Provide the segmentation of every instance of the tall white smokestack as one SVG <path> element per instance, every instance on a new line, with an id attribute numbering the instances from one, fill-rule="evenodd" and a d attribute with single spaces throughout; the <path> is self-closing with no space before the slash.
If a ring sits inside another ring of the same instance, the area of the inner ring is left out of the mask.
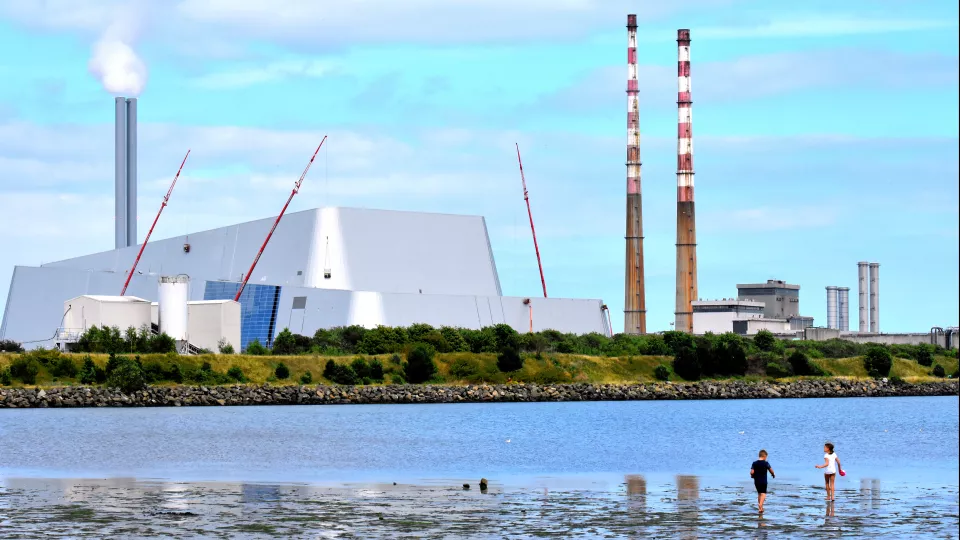
<path id="1" fill-rule="evenodd" d="M 879 324 L 879 263 L 869 263 L 869 285 L 870 307 L 870 331 L 873 333 L 880 333 Z"/>
<path id="2" fill-rule="evenodd" d="M 859 332 L 865 333 L 868 332 L 868 287 L 868 262 L 862 261 L 858 263 L 858 282 L 859 316 Z"/>
<path id="3" fill-rule="evenodd" d="M 115 102 L 115 250 L 137 244 L 137 102 L 136 98 L 116 97 Z"/>
<path id="4" fill-rule="evenodd" d="M 839 287 L 838 292 L 838 323 L 840 331 L 849 331 L 849 287 Z"/>
<path id="5" fill-rule="evenodd" d="M 838 287 L 834 286 L 826 286 L 827 296 L 827 327 L 833 329 L 839 328 L 838 323 Z"/>

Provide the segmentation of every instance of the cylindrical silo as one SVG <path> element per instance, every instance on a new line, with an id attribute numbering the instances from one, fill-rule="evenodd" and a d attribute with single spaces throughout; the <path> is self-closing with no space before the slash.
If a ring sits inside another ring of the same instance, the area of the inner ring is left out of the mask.
<path id="1" fill-rule="evenodd" d="M 844 331 L 849 331 L 849 287 L 838 287 L 838 320 L 839 330 Z"/>
<path id="2" fill-rule="evenodd" d="M 178 342 L 186 342 L 188 338 L 188 309 L 187 304 L 189 296 L 189 276 L 183 274 L 175 276 L 160 276 L 159 281 L 158 311 L 160 331 L 168 335 Z"/>
<path id="3" fill-rule="evenodd" d="M 827 296 L 827 327 L 833 329 L 838 328 L 837 313 L 838 315 L 838 287 L 834 286 L 826 286 Z"/>

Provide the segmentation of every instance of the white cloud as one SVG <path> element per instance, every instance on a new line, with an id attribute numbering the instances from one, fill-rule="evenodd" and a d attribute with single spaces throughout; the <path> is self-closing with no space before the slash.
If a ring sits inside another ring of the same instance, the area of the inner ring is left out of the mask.
<path id="1" fill-rule="evenodd" d="M 834 17 L 799 15 L 793 18 L 785 18 L 754 25 L 715 27 L 708 27 L 697 29 L 692 33 L 694 38 L 711 39 L 772 38 L 779 39 L 803 37 L 817 37 L 893 33 L 950 28 L 957 28 L 957 21 L 944 19 L 872 19 L 850 16 L 838 16 Z"/>
<path id="2" fill-rule="evenodd" d="M 329 74 L 337 68 L 337 63 L 332 61 L 316 60 L 289 60 L 285 61 L 267 63 L 263 65 L 230 69 L 205 75 L 194 80 L 193 84 L 199 87 L 209 89 L 232 89 L 282 81 L 291 78 L 318 78 Z"/>

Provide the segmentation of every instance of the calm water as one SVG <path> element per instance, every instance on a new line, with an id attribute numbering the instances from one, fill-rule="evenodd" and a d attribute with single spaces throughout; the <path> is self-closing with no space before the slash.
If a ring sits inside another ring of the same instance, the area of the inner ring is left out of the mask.
<path id="1" fill-rule="evenodd" d="M 205 408 L 0 410 L 0 537 L 5 527 L 22 535 L 56 528 L 96 536 L 108 522 L 122 537 L 124 522 L 139 534 L 225 536 L 272 534 L 291 537 L 500 536 L 622 537 L 638 534 L 703 536 L 753 534 L 821 535 L 825 531 L 867 536 L 880 534 L 957 536 L 960 446 L 957 397 L 917 398 L 501 404 L 307 406 Z M 764 517 L 758 520 L 748 467 L 762 447 L 777 473 Z M 838 503 L 827 507 L 822 492 L 822 443 L 833 441 L 848 475 L 837 482 Z M 481 495 L 476 485 L 481 476 L 490 479 L 490 492 Z"/>

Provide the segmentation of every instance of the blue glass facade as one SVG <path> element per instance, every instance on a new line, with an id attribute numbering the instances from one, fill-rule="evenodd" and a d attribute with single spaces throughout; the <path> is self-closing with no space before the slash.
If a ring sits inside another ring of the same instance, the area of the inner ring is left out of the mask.
<path id="1" fill-rule="evenodd" d="M 280 286 L 247 283 L 239 300 L 241 308 L 241 349 L 245 350 L 250 342 L 256 339 L 262 344 L 271 347 L 275 329 L 280 293 Z M 232 300 L 239 289 L 240 282 L 206 281 L 203 300 Z"/>

